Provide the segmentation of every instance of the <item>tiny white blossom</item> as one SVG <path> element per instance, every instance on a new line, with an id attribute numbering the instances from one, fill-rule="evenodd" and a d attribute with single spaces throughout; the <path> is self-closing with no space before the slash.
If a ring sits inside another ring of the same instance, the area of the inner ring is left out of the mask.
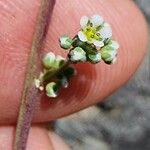
<path id="1" fill-rule="evenodd" d="M 111 27 L 108 23 L 104 22 L 104 21 L 103 17 L 102 17 L 98 15 L 95 15 L 91 17 L 90 18 L 86 16 L 83 16 L 80 21 L 81 29 L 78 33 L 78 37 L 82 42 L 86 42 L 90 44 L 92 44 L 96 46 L 96 48 L 100 48 L 104 46 L 104 45 L 103 41 L 107 38 L 110 38 L 112 36 L 112 32 Z"/>

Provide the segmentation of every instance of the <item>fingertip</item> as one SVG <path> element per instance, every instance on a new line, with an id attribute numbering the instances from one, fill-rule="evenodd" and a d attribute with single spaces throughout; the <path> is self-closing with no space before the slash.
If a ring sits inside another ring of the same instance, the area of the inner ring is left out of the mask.
<path id="1" fill-rule="evenodd" d="M 102 62 L 97 65 L 81 64 L 76 67 L 78 72 L 77 76 L 72 79 L 69 88 L 62 91 L 56 100 L 49 99 L 44 96 L 41 100 L 34 117 L 34 122 L 39 122 L 53 120 L 63 116 L 80 110 L 102 100 L 128 81 L 136 70 L 143 58 L 146 50 L 148 35 L 147 26 L 143 15 L 131 0 L 123 0 L 125 1 L 117 0 L 107 1 L 99 0 L 89 0 L 85 2 L 80 0 L 58 0 L 55 5 L 45 44 L 44 50 L 50 50 L 60 55 L 65 55 L 66 53 L 60 49 L 58 42 L 58 38 L 65 33 L 74 36 L 80 28 L 79 24 L 80 18 L 84 15 L 92 15 L 96 13 L 103 16 L 105 20 L 111 24 L 113 29 L 114 37 L 120 44 L 118 59 L 117 63 L 111 66 L 107 65 Z M 0 53 L 0 81 L 1 79 L 0 88 L 0 123 L 15 123 L 19 107 L 26 67 L 32 39 L 32 34 L 34 30 L 36 16 L 39 7 L 40 1 L 30 0 L 30 3 L 25 0 L 22 1 L 16 0 L 10 3 L 9 1 L 2 0 L 1 11 L 1 21 L 2 25 L 0 29 L 1 37 L 0 44 L 1 48 Z M 4 5 L 8 7 L 2 7 Z"/>
<path id="2" fill-rule="evenodd" d="M 27 145 L 26 149 L 29 150 L 54 150 L 53 146 L 50 139 L 48 135 L 48 133 L 47 129 L 46 129 L 40 125 L 35 125 L 30 128 L 29 136 L 28 138 Z M 9 126 L 0 126 L 0 150 L 12 150 L 14 146 L 15 130 L 15 126 L 7 125 Z"/>

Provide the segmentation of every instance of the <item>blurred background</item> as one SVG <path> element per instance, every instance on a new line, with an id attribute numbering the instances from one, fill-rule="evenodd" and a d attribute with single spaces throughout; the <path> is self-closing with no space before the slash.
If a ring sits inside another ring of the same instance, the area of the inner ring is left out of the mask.
<path id="1" fill-rule="evenodd" d="M 75 114 L 65 118 L 58 120 L 55 124 L 55 129 L 58 134 L 65 139 L 66 143 L 68 143 L 72 150 L 150 150 L 150 50 L 148 50 L 147 54 L 143 63 L 133 78 L 121 89 L 105 100 L 105 102 L 96 105 Z M 150 25 L 150 0 L 135 0 L 144 13 Z"/>

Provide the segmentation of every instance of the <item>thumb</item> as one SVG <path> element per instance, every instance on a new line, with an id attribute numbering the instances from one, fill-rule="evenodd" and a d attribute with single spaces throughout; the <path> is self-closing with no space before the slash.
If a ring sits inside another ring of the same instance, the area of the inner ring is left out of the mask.
<path id="1" fill-rule="evenodd" d="M 103 16 L 112 26 L 115 39 L 120 43 L 120 47 L 117 64 L 110 66 L 101 63 L 96 65 L 84 64 L 80 64 L 76 66 L 78 72 L 77 76 L 73 78 L 68 89 L 63 90 L 56 100 L 55 102 L 45 97 L 43 97 L 34 117 L 35 122 L 47 121 L 55 119 L 62 116 L 67 115 L 96 103 L 100 101 L 124 84 L 133 74 L 143 58 L 147 43 L 147 27 L 142 14 L 135 5 L 133 1 L 129 0 L 121 1 L 123 0 L 89 0 L 85 1 L 75 0 L 57 0 L 54 9 L 45 45 L 44 50 L 50 50 L 57 54 L 64 55 L 66 54 L 59 48 L 58 39 L 62 34 L 66 33 L 72 36 L 76 34 L 79 29 L 79 21 L 82 15 L 88 15 L 90 16 L 96 13 Z M 25 76 L 25 71 L 26 69 L 28 56 L 30 52 L 31 42 L 36 20 L 36 16 L 39 10 L 40 0 L 17 0 L 11 1 L 5 0 L 1 0 L 0 5 L 0 82 L 0 123 L 14 123 L 16 122 L 18 110 L 20 102 L 21 93 L 23 89 L 23 83 Z"/>

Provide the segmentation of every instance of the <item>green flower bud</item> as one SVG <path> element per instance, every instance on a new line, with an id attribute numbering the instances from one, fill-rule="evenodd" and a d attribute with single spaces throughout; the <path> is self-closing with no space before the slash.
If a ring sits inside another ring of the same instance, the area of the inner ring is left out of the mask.
<path id="1" fill-rule="evenodd" d="M 45 68 L 50 69 L 52 67 L 53 67 L 56 57 L 54 54 L 55 53 L 49 52 L 51 53 L 47 53 L 44 57 L 42 61 Z"/>
<path id="2" fill-rule="evenodd" d="M 85 62 L 86 60 L 86 53 L 82 48 L 78 47 L 74 48 L 74 49 L 70 51 L 69 55 L 70 61 L 75 62 Z"/>
<path id="3" fill-rule="evenodd" d="M 46 85 L 46 95 L 49 97 L 57 97 L 57 94 L 59 89 L 58 85 L 54 82 L 52 82 Z"/>
<path id="4" fill-rule="evenodd" d="M 113 49 L 111 50 L 115 50 L 119 49 L 119 45 L 116 41 L 112 40 L 109 42 L 109 46 Z"/>
<path id="5" fill-rule="evenodd" d="M 59 68 L 63 65 L 64 65 L 65 61 L 66 60 L 62 57 L 58 55 L 55 60 L 54 67 L 58 69 Z"/>
<path id="6" fill-rule="evenodd" d="M 105 63 L 110 64 L 114 63 L 116 61 L 117 51 L 118 50 L 106 50 L 104 48 L 101 52 L 102 59 L 103 59 Z"/>
<path id="7" fill-rule="evenodd" d="M 43 64 L 46 69 L 48 69 L 52 68 L 57 69 L 61 67 L 65 62 L 65 59 L 62 57 L 58 55 L 57 57 L 51 52 L 47 54 L 46 54 L 43 59 Z"/>
<path id="8" fill-rule="evenodd" d="M 63 49 L 67 49 L 71 48 L 73 40 L 69 37 L 70 36 L 65 35 L 61 37 L 60 36 L 59 43 L 60 41 L 60 45 Z"/>
<path id="9" fill-rule="evenodd" d="M 90 54 L 88 55 L 88 59 L 90 62 L 95 64 L 96 63 L 100 62 L 101 60 L 101 54 L 99 53 L 95 54 Z"/>

